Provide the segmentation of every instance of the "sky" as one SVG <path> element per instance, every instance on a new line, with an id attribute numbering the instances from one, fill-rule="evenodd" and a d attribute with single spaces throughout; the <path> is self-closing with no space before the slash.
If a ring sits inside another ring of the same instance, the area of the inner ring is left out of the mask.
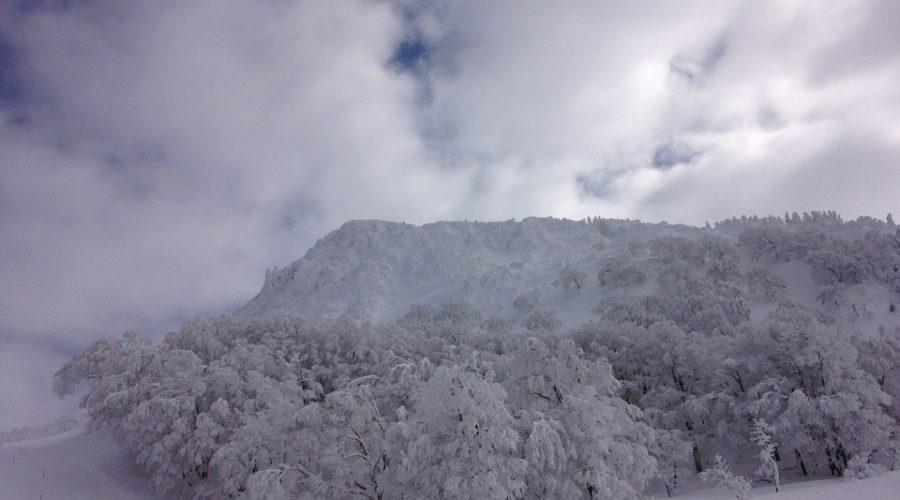
<path id="1" fill-rule="evenodd" d="M 835 210 L 847 218 L 900 211 L 900 2 L 889 0 L 514 1 L 420 0 L 0 0 L 0 429 L 46 421 L 73 407 L 49 394 L 51 375 L 69 356 L 101 337 L 137 328 L 156 338 L 191 318 L 226 313 L 250 299 L 261 287 L 265 270 L 300 258 L 315 241 L 350 219 L 386 219 L 420 224 L 438 220 L 502 220 L 532 216 L 580 218 L 596 216 L 702 224 L 744 214 L 781 215 L 786 211 Z"/>

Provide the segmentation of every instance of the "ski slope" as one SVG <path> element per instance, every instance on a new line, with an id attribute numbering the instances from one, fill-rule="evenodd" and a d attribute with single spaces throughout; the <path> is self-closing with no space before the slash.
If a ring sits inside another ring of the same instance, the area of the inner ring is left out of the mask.
<path id="1" fill-rule="evenodd" d="M 22 441 L 0 443 L 0 500 L 152 500 L 164 498 L 154 495 L 147 481 L 136 469 L 131 459 L 111 437 L 90 432 L 82 426 L 61 434 Z"/>
<path id="2" fill-rule="evenodd" d="M 895 471 L 874 478 L 859 480 L 825 479 L 806 481 L 783 485 L 780 492 L 776 493 L 773 486 L 755 487 L 750 498 L 772 500 L 893 500 L 900 497 L 900 471 Z M 734 499 L 734 495 L 719 489 L 705 489 L 693 493 L 672 497 L 681 500 L 715 500 Z"/>

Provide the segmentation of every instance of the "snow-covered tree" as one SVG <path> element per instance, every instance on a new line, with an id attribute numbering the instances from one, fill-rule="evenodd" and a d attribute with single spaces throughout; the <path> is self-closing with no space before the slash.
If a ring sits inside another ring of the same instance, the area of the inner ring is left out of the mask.
<path id="1" fill-rule="evenodd" d="M 782 294 L 786 287 L 785 281 L 780 277 L 763 267 L 753 267 L 746 275 L 750 295 L 768 300 L 773 300 L 778 298 Z"/>
<path id="2" fill-rule="evenodd" d="M 886 393 L 893 399 L 890 407 L 892 416 L 896 419 L 900 419 L 900 328 L 895 327 L 891 329 L 881 328 L 877 336 L 855 337 L 853 342 L 859 351 L 859 364 L 861 368 L 871 374 Z"/>
<path id="3" fill-rule="evenodd" d="M 890 440 L 891 418 L 884 411 L 890 400 L 873 378 L 859 367 L 858 356 L 850 337 L 833 326 L 825 324 L 815 315 L 796 305 L 783 304 L 762 323 L 747 330 L 738 341 L 736 357 L 742 360 L 740 369 L 745 376 L 748 397 L 743 411 L 756 418 L 764 418 L 775 425 L 777 442 L 795 455 L 797 464 L 806 472 L 817 464 L 826 465 L 833 474 L 840 476 L 852 456 L 881 448 Z"/>
<path id="4" fill-rule="evenodd" d="M 533 332 L 552 332 L 557 330 L 563 325 L 554 311 L 539 309 L 533 311 L 523 319 L 521 324 L 527 330 Z"/>
<path id="5" fill-rule="evenodd" d="M 567 291 L 580 291 L 586 282 L 586 274 L 575 267 L 567 264 L 560 269 L 558 276 L 553 283 L 554 286 L 560 287 Z"/>
<path id="6" fill-rule="evenodd" d="M 651 452 L 658 464 L 658 476 L 665 485 L 667 496 L 671 497 L 679 488 L 683 478 L 691 474 L 692 469 L 684 465 L 688 463 L 692 448 L 690 443 L 680 430 L 670 430 L 656 429 L 654 442 L 651 448 Z"/>
<path id="7" fill-rule="evenodd" d="M 618 259 L 608 261 L 603 264 L 597 276 L 600 286 L 609 287 L 636 286 L 645 282 L 647 278 L 646 274 L 640 270 L 637 266 L 629 264 L 625 259 Z"/>
<path id="8" fill-rule="evenodd" d="M 780 490 L 780 473 L 776 457 L 776 445 L 773 439 L 773 427 L 761 419 L 755 419 L 753 425 L 751 436 L 751 441 L 759 447 L 759 459 L 761 463 L 760 467 L 757 469 L 757 473 L 771 480 L 774 484 L 776 493 Z"/>
<path id="9" fill-rule="evenodd" d="M 516 297 L 513 301 L 513 308 L 520 313 L 526 313 L 530 312 L 534 309 L 538 299 L 536 290 L 529 293 L 523 294 Z"/>
<path id="10" fill-rule="evenodd" d="M 513 427 L 513 419 L 505 405 L 506 393 L 501 386 L 471 371 L 454 366 L 438 368 L 432 377 L 416 390 L 414 410 L 410 416 L 409 444 L 402 462 L 402 481 L 408 488 L 407 497 L 414 498 L 491 499 L 505 500 L 524 497 L 526 463 L 518 453 L 520 437 Z"/>
<path id="11" fill-rule="evenodd" d="M 747 500 L 750 496 L 751 484 L 750 480 L 745 477 L 735 474 L 720 455 L 716 455 L 714 461 L 713 467 L 703 470 L 700 474 L 701 479 L 705 482 L 714 482 L 717 487 L 728 490 L 735 495 L 738 500 Z"/>
<path id="12" fill-rule="evenodd" d="M 507 366 L 501 368 L 506 374 L 504 383 L 510 395 L 510 405 L 519 417 L 519 430 L 527 435 L 526 448 L 532 458 L 528 462 L 528 498 L 636 498 L 656 473 L 656 464 L 649 451 L 653 441 L 653 430 L 644 424 L 639 410 L 616 396 L 619 384 L 612 376 L 610 365 L 603 359 L 588 360 L 572 340 L 566 339 L 530 337 L 506 358 Z"/>

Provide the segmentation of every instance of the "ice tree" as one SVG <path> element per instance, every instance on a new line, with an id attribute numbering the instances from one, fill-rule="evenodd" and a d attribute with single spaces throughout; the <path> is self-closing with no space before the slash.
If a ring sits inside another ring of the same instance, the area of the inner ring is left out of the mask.
<path id="1" fill-rule="evenodd" d="M 130 412 L 137 400 L 130 391 L 134 386 L 142 381 L 141 368 L 144 360 L 158 349 L 151 345 L 150 341 L 136 331 L 125 332 L 121 338 L 104 338 L 95 342 L 68 362 L 55 373 L 53 390 L 60 397 L 71 395 L 84 383 L 88 384 L 87 390 L 79 404 L 87 410 L 95 424 L 117 426 L 122 418 Z"/>
<path id="2" fill-rule="evenodd" d="M 504 383 L 510 394 L 510 406 L 519 417 L 516 424 L 525 437 L 528 456 L 528 498 L 630 498 L 638 496 L 656 472 L 656 463 L 648 451 L 653 439 L 653 430 L 644 423 L 639 409 L 628 404 L 616 395 L 620 384 L 613 378 L 609 364 L 603 359 L 589 360 L 571 339 L 530 337 L 505 358 L 507 366 L 497 368 L 505 374 Z"/>
<path id="3" fill-rule="evenodd" d="M 555 312 L 550 310 L 536 309 L 522 320 L 521 325 L 531 332 L 552 332 L 557 330 L 562 326 L 562 322 L 557 316 Z"/>
<path id="4" fill-rule="evenodd" d="M 714 482 L 717 487 L 728 490 L 735 495 L 738 500 L 746 500 L 750 498 L 751 482 L 745 477 L 735 474 L 720 455 L 716 455 L 713 467 L 703 470 L 700 474 L 700 478 L 705 482 Z"/>
<path id="5" fill-rule="evenodd" d="M 526 498 L 531 499 L 554 498 L 577 498 L 583 496 L 579 486 L 565 473 L 570 465 L 577 457 L 577 452 L 568 437 L 563 423 L 556 419 L 542 414 L 537 414 L 528 430 L 524 446 L 525 456 L 528 466 L 526 480 L 527 487 Z"/>
<path id="6" fill-rule="evenodd" d="M 597 278 L 601 286 L 608 287 L 617 287 L 634 286 L 642 284 L 646 281 L 647 277 L 638 267 L 630 264 L 624 259 L 613 259 L 605 262 L 598 273 Z"/>
<path id="7" fill-rule="evenodd" d="M 855 337 L 854 342 L 859 351 L 859 360 L 860 366 L 874 377 L 883 390 L 892 397 L 891 412 L 895 419 L 900 419 L 900 328 L 896 327 L 892 329 L 881 328 L 877 336 Z"/>
<path id="8" fill-rule="evenodd" d="M 325 402 L 326 418 L 330 428 L 328 434 L 334 444 L 324 449 L 323 452 L 330 454 L 332 460 L 330 464 L 335 484 L 356 495 L 373 500 L 383 498 L 391 451 L 388 436 L 389 419 L 383 417 L 368 385 L 363 385 L 334 392 L 328 395 Z"/>
<path id="9" fill-rule="evenodd" d="M 513 428 L 513 419 L 505 405 L 506 394 L 502 386 L 470 370 L 454 366 L 438 368 L 432 377 L 416 391 L 414 409 L 410 416 L 409 445 L 402 459 L 402 481 L 407 488 L 403 497 L 414 498 L 485 499 L 502 500 L 520 498 L 525 494 L 525 463 L 518 450 L 520 438 Z"/>
<path id="10" fill-rule="evenodd" d="M 752 296 L 759 297 L 768 300 L 773 300 L 778 298 L 786 288 L 786 284 L 783 279 L 773 273 L 769 270 L 763 267 L 755 267 L 747 273 L 746 277 L 749 291 Z"/>
<path id="11" fill-rule="evenodd" d="M 671 497 L 678 489 L 682 479 L 691 473 L 692 469 L 685 466 L 692 451 L 692 447 L 690 443 L 680 430 L 672 430 L 654 429 L 655 439 L 650 448 L 651 454 L 655 457 L 658 467 L 658 476 L 663 482 L 666 488 L 667 496 Z"/>
<path id="12" fill-rule="evenodd" d="M 305 405 L 299 400 L 286 399 L 272 407 L 249 416 L 246 421 L 234 434 L 230 440 L 217 451 L 212 460 L 215 476 L 221 497 L 234 497 L 244 494 L 251 499 L 292 498 L 307 496 L 325 496 L 348 495 L 339 485 L 329 481 L 328 462 L 333 459 L 333 451 L 328 448 L 335 445 L 326 423 L 325 410 L 318 404 Z"/>
<path id="13" fill-rule="evenodd" d="M 587 279 L 586 274 L 575 267 L 567 264 L 560 269 L 558 276 L 553 283 L 554 286 L 560 287 L 567 291 L 580 291 L 584 285 Z"/>
<path id="14" fill-rule="evenodd" d="M 872 376 L 859 367 L 858 354 L 849 335 L 824 322 L 816 315 L 795 304 L 784 303 L 759 324 L 746 328 L 734 349 L 748 394 L 742 412 L 754 418 L 764 418 L 775 425 L 776 440 L 794 455 L 797 463 L 805 473 L 818 463 L 825 463 L 833 475 L 841 475 L 850 458 L 859 453 L 868 453 L 882 448 L 889 442 L 893 419 L 885 411 L 891 401 Z"/>
<path id="15" fill-rule="evenodd" d="M 776 446 L 773 439 L 774 431 L 771 425 L 760 419 L 756 419 L 752 427 L 751 438 L 752 442 L 760 448 L 758 456 L 761 464 L 756 473 L 771 479 L 775 486 L 775 491 L 778 492 L 780 488 L 780 476 L 778 464 L 776 458 Z"/>
<path id="16" fill-rule="evenodd" d="M 569 462 L 568 476 L 587 494 L 583 496 L 591 499 L 612 498 L 638 498 L 657 472 L 657 464 L 648 449 L 653 439 L 652 429 L 638 421 L 641 411 L 618 398 L 606 397 L 597 394 L 594 386 L 581 386 L 574 394 L 565 398 L 559 410 L 559 416 L 567 431 L 568 438 L 576 451 L 576 459 Z"/>

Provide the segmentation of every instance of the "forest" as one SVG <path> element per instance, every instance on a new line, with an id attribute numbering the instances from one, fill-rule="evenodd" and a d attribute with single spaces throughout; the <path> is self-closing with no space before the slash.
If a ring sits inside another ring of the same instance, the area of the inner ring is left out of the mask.
<path id="1" fill-rule="evenodd" d="M 159 490 L 184 498 L 563 499 L 640 498 L 651 491 L 675 496 L 686 479 L 696 476 L 719 481 L 743 499 L 751 482 L 778 482 L 782 476 L 868 478 L 900 467 L 900 330 L 894 317 L 900 285 L 900 234 L 891 220 L 861 219 L 847 223 L 831 212 L 762 219 L 733 219 L 709 228 L 673 232 L 602 219 L 571 222 L 577 230 L 603 233 L 608 243 L 575 262 L 557 262 L 536 291 L 504 297 L 507 314 L 492 315 L 477 292 L 441 302 L 414 304 L 399 318 L 372 320 L 358 318 L 308 319 L 284 312 L 256 318 L 223 317 L 195 320 L 156 343 L 135 332 L 98 340 L 57 371 L 54 390 L 60 396 L 79 394 L 94 426 L 118 435 Z M 573 325 L 563 308 L 541 303 L 551 290 L 564 301 L 592 300 L 592 317 Z M 804 302 L 791 292 L 794 265 L 801 265 L 814 287 Z M 273 271 L 266 286 L 281 278 Z"/>

